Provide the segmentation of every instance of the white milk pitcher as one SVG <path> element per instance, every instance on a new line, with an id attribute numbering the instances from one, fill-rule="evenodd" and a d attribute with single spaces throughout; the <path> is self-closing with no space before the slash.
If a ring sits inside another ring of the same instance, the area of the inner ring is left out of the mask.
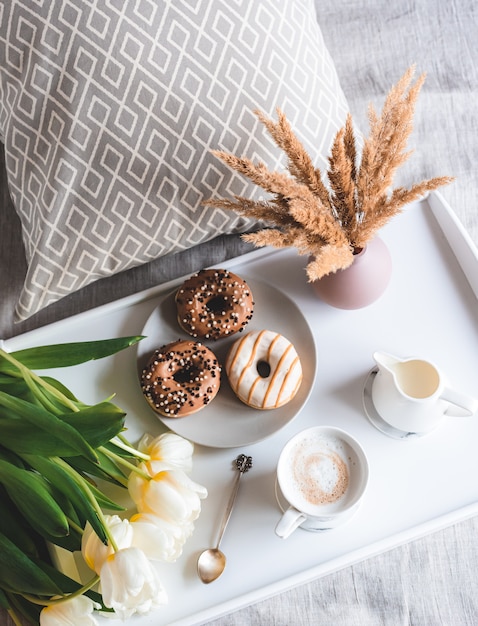
<path id="1" fill-rule="evenodd" d="M 428 361 L 414 357 L 403 359 L 381 352 L 375 352 L 373 356 L 378 366 L 378 371 L 372 385 L 372 400 L 376 410 L 387 423 L 399 430 L 410 433 L 426 433 L 434 429 L 446 416 L 471 416 L 478 410 L 478 400 L 452 389 L 447 386 L 443 376 L 434 364 Z"/>

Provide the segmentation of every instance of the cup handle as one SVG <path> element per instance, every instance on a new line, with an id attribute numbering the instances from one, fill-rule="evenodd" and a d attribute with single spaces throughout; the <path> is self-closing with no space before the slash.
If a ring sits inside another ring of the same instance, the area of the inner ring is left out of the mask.
<path id="1" fill-rule="evenodd" d="M 293 507 L 291 506 L 286 510 L 277 524 L 275 529 L 275 533 L 280 537 L 284 539 L 290 536 L 295 529 L 304 521 L 307 519 L 305 515 Z"/>
<path id="2" fill-rule="evenodd" d="M 460 417 L 473 415 L 478 410 L 478 400 L 472 397 L 468 396 L 449 388 L 445 388 L 440 398 L 450 403 L 452 406 L 447 407 L 444 415 Z"/>

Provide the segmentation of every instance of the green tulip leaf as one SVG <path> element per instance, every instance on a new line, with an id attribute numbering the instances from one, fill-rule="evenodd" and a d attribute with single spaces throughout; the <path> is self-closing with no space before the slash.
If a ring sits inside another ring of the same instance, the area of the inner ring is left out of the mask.
<path id="1" fill-rule="evenodd" d="M 125 510 L 125 508 L 112 500 L 96 487 L 92 485 L 91 488 L 93 494 L 100 507 L 107 510 L 120 512 Z"/>
<path id="2" fill-rule="evenodd" d="M 59 456 L 77 454 L 75 450 L 65 442 L 59 439 L 47 432 L 32 428 L 27 431 L 25 425 L 19 420 L 15 421 L 0 417 L 0 438 L 3 446 L 19 454 L 38 454 L 46 456 Z"/>
<path id="3" fill-rule="evenodd" d="M 59 381 L 54 378 L 46 376 L 42 376 L 41 379 L 53 387 L 63 395 L 73 402 L 81 404 L 79 401 L 69 389 Z"/>
<path id="4" fill-rule="evenodd" d="M 0 389 L 5 391 L 6 390 L 11 393 L 14 392 L 16 396 L 18 393 L 23 393 L 27 388 L 24 381 L 18 377 L 0 373 Z"/>
<path id="5" fill-rule="evenodd" d="M 8 610 L 10 606 L 10 605 L 6 596 L 4 592 L 0 589 L 0 607 L 6 610 Z"/>
<path id="6" fill-rule="evenodd" d="M 66 410 L 72 412 L 85 407 L 86 405 L 78 400 L 70 390 L 56 379 L 45 376 L 37 377 L 33 376 L 29 369 L 24 372 L 24 379 L 29 391 L 29 395 L 23 395 L 24 399 L 44 408 L 58 417 Z"/>
<path id="7" fill-rule="evenodd" d="M 78 430 L 66 422 L 42 408 L 20 399 L 10 396 L 0 390 L 0 405 L 12 412 L 17 416 L 29 423 L 23 426 L 25 430 L 34 425 L 49 434 L 55 433 L 55 437 L 62 439 L 79 454 L 83 454 L 93 462 L 97 462 L 97 457 L 92 447 L 83 437 Z M 3 431 L 0 431 L 2 435 L 3 440 Z M 5 442 L 5 447 L 8 447 Z"/>
<path id="8" fill-rule="evenodd" d="M 22 596 L 15 594 L 9 594 L 8 598 L 10 602 L 11 611 L 15 613 L 15 616 L 23 616 L 25 624 L 35 625 L 39 625 L 39 616 L 43 606 L 35 604 L 26 599 Z"/>
<path id="9" fill-rule="evenodd" d="M 23 378 L 15 378 L 10 376 L 6 378 L 8 378 L 10 382 L 9 383 L 0 381 L 0 390 L 14 397 L 19 398 L 32 403 L 39 406 L 41 405 Z"/>
<path id="10" fill-rule="evenodd" d="M 93 360 L 97 360 L 114 354 L 139 342 L 144 336 L 129 336 L 125 337 L 94 341 L 63 343 L 37 347 L 12 352 L 11 356 L 25 366 L 33 370 L 66 367 L 80 364 Z M 12 366 L 6 363 L 0 363 L 0 371 L 10 371 Z"/>
<path id="11" fill-rule="evenodd" d="M 94 448 L 104 445 L 121 432 L 124 426 L 125 412 L 113 403 L 105 401 L 91 406 L 86 407 L 74 413 L 65 413 L 59 416 L 62 421 L 70 425 L 81 432 L 83 436 L 90 444 Z"/>
<path id="12" fill-rule="evenodd" d="M 36 456 L 25 455 L 25 460 L 37 471 L 41 474 L 66 496 L 83 521 L 89 521 L 96 533 L 102 540 L 106 540 L 106 534 L 102 523 L 100 522 L 97 511 L 92 502 L 94 498 L 101 505 L 95 496 L 102 493 L 93 486 L 87 483 L 86 480 L 76 473 L 67 463 L 60 459 L 49 459 Z M 117 504 L 111 503 L 118 510 L 123 510 Z"/>
<path id="13" fill-rule="evenodd" d="M 126 489 L 125 482 L 127 477 L 118 466 L 106 455 L 101 450 L 97 450 L 100 461 L 100 464 L 92 464 L 82 457 L 66 457 L 63 459 L 72 469 L 80 474 L 93 476 L 102 480 L 118 486 L 122 489 Z M 89 486 L 94 496 L 101 508 L 105 508 L 114 511 L 124 511 L 124 507 L 112 500 L 93 484 L 89 483 Z"/>
<path id="14" fill-rule="evenodd" d="M 61 589 L 40 567 L 12 542 L 0 532 L 0 586 L 3 590 L 23 594 L 31 594 L 48 596 L 57 595 L 62 595 Z"/>
<path id="15" fill-rule="evenodd" d="M 120 468 L 107 456 L 100 451 L 102 450 L 97 450 L 99 460 L 99 464 L 94 464 L 88 461 L 83 457 L 65 457 L 65 460 L 74 468 L 78 471 L 106 481 L 119 486 L 124 486 L 124 481 L 127 477 Z"/>
<path id="16" fill-rule="evenodd" d="M 33 556 L 37 554 L 37 547 L 33 538 L 30 533 L 31 529 L 26 526 L 21 518 L 19 519 L 18 511 L 9 497 L 3 486 L 0 485 L 0 500 L 1 504 L 0 527 L 0 532 L 7 537 L 27 554 Z"/>
<path id="17" fill-rule="evenodd" d="M 36 428 L 30 423 L 25 423 L 19 419 L 10 419 L 7 412 L 0 409 L 0 440 L 3 446 L 20 454 L 36 454 L 44 456 L 78 456 L 78 446 L 73 445 L 65 436 L 60 437 L 58 429 L 51 430 Z M 104 402 L 78 411 L 57 416 L 57 420 L 67 428 L 81 434 L 82 439 L 92 448 L 96 448 L 105 444 L 123 429 L 125 413 L 112 403 Z M 89 462 L 95 466 L 99 461 L 99 454 L 95 452 L 94 460 Z M 92 459 L 90 454 L 87 459 Z"/>
<path id="18" fill-rule="evenodd" d="M 29 523 L 34 528 L 40 533 L 45 532 L 52 536 L 66 536 L 69 531 L 69 525 L 65 515 L 49 491 L 48 485 L 42 477 L 28 470 L 22 469 L 0 459 L 0 481 L 4 486 L 11 500 Z"/>
<path id="19" fill-rule="evenodd" d="M 20 468 L 25 468 L 25 464 L 19 456 L 15 454 L 11 451 L 0 447 L 0 459 L 5 461 Z"/>
<path id="20" fill-rule="evenodd" d="M 23 623 L 35 626 L 39 624 L 40 614 L 43 607 L 40 605 L 35 604 L 26 599 L 22 596 L 14 594 L 9 594 L 8 598 L 11 606 L 11 612 L 14 613 L 17 619 L 21 616 L 24 620 L 20 623 Z"/>

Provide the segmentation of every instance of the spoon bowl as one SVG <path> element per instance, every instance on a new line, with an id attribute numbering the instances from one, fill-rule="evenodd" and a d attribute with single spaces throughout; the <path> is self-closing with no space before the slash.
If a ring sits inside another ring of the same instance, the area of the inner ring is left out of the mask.
<path id="1" fill-rule="evenodd" d="M 226 558 L 223 552 L 217 548 L 211 548 L 202 552 L 197 562 L 198 575 L 203 583 L 207 584 L 217 579 L 224 571 L 226 564 Z"/>

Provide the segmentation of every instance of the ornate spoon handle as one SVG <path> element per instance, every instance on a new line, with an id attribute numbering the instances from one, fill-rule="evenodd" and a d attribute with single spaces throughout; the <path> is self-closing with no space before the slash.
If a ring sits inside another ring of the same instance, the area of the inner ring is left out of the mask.
<path id="1" fill-rule="evenodd" d="M 239 487 L 239 483 L 241 476 L 253 466 L 252 457 L 241 454 L 235 460 L 235 466 L 238 471 L 235 477 L 233 487 L 223 518 L 216 546 L 217 550 L 218 549 L 229 521 L 236 499 Z"/>

